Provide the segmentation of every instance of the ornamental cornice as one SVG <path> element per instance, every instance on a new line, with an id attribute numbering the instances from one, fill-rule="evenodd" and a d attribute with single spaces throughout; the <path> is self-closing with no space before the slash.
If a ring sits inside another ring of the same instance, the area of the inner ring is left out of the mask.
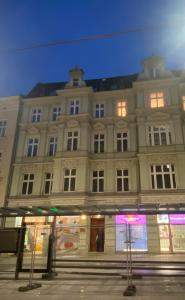
<path id="1" fill-rule="evenodd" d="M 165 155 L 161 155 L 161 153 L 159 157 L 159 155 L 151 155 L 147 157 L 147 159 L 149 163 L 158 164 L 158 163 L 160 164 L 164 164 L 175 163 L 176 161 L 176 156 L 174 155 L 166 154 L 165 152 Z"/>

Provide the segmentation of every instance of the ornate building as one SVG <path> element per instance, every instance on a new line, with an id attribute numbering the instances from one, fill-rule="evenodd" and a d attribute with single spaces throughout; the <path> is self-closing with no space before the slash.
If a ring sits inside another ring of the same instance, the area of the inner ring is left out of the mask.
<path id="1" fill-rule="evenodd" d="M 13 176 L 9 198 L 9 206 L 53 206 L 60 205 L 73 206 L 82 204 L 89 205 L 111 204 L 164 203 L 185 202 L 185 73 L 177 71 L 173 72 L 166 69 L 164 61 L 161 57 L 153 57 L 143 61 L 143 73 L 133 75 L 91 80 L 84 80 L 84 71 L 76 67 L 70 71 L 70 81 L 62 83 L 37 84 L 27 96 L 22 101 L 22 113 L 19 127 L 18 142 L 15 161 L 13 167 Z M 185 250 L 185 216 L 181 216 L 182 222 L 173 220 L 171 216 L 165 215 L 162 219 L 156 216 L 140 217 L 130 217 L 125 221 L 124 216 L 102 216 L 83 218 L 69 218 L 64 222 L 88 226 L 79 231 L 79 241 L 78 248 L 83 251 L 100 251 L 111 252 L 120 251 L 124 248 L 123 231 L 124 222 L 129 221 L 135 238 L 135 250 L 152 252 L 169 251 L 177 252 Z M 97 227 L 103 229 L 98 231 L 101 245 L 97 245 Z"/>

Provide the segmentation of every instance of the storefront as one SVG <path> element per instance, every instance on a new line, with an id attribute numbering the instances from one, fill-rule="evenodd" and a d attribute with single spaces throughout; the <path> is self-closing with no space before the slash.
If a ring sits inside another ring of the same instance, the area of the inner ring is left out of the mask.
<path id="1" fill-rule="evenodd" d="M 185 214 L 173 214 L 169 215 L 158 215 L 157 217 L 157 221 L 159 228 L 160 247 L 160 251 L 163 252 L 185 252 Z"/>
<path id="2" fill-rule="evenodd" d="M 121 251 L 126 251 L 127 249 L 127 245 L 126 241 L 128 236 L 129 229 L 130 231 L 131 241 L 131 245 L 132 251 L 146 251 L 148 250 L 147 245 L 147 233 L 146 216 L 142 215 L 117 215 L 116 218 L 116 252 Z"/>

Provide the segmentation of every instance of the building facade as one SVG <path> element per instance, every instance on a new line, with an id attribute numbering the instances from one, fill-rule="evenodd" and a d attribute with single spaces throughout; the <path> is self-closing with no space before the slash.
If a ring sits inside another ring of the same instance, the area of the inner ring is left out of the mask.
<path id="1" fill-rule="evenodd" d="M 185 72 L 172 72 L 166 69 L 164 61 L 161 57 L 153 57 L 143 61 L 143 73 L 120 77 L 90 80 L 85 81 L 83 71 L 77 67 L 70 71 L 70 80 L 66 83 L 39 84 L 23 99 L 21 121 L 20 120 L 16 156 L 13 166 L 13 175 L 10 194 L 8 201 L 10 207 L 33 206 L 51 206 L 64 205 L 74 207 L 78 205 L 105 205 L 161 203 L 165 204 L 185 202 Z M 99 216 L 93 217 L 58 217 L 58 224 L 64 224 L 67 233 L 79 237 L 74 241 L 64 241 L 58 246 L 59 250 L 63 248 L 74 248 L 85 252 L 94 251 L 113 253 L 124 250 L 125 225 L 129 223 L 134 241 L 133 251 L 162 252 L 185 252 L 185 215 L 178 216 L 166 215 L 162 217 L 158 216 Z M 38 219 L 32 222 L 39 222 Z"/>
<path id="2" fill-rule="evenodd" d="M 19 111 L 20 97 L 14 96 L 16 97 L 1 97 L 0 100 L 0 207 L 2 207 L 7 204 L 6 203 L 7 186 L 9 182 L 9 177 L 10 167 L 12 159 L 12 154 L 14 146 L 14 140 L 16 132 L 18 113 Z"/>

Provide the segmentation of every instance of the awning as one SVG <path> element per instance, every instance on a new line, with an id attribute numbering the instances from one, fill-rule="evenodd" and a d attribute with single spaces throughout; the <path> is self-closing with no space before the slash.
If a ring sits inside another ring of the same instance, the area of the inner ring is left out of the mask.
<path id="1" fill-rule="evenodd" d="M 134 214 L 154 215 L 159 214 L 185 214 L 185 203 L 175 203 L 173 204 L 153 204 L 121 205 L 91 205 L 93 206 L 86 205 L 64 206 L 65 205 L 55 206 L 40 206 L 8 207 L 4 207 L 0 208 L 0 217 L 6 217 L 29 216 L 76 216 L 85 214 L 86 215 L 111 215 Z"/>

